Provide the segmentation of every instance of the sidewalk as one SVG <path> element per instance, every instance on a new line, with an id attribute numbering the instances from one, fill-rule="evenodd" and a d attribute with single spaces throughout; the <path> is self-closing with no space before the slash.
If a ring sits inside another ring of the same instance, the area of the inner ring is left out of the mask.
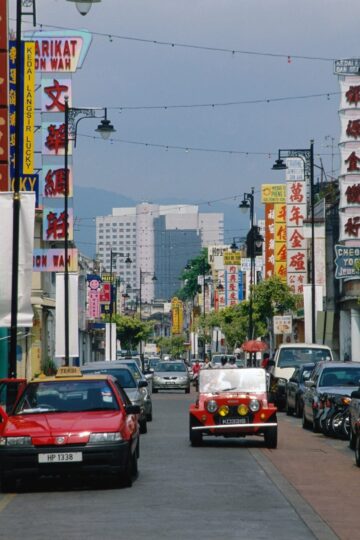
<path id="1" fill-rule="evenodd" d="M 344 450 L 344 443 L 328 439 L 321 434 L 315 434 L 310 431 L 302 429 L 300 420 L 290 419 L 280 413 L 278 417 L 279 423 L 279 435 L 278 448 L 274 450 L 262 450 L 264 454 L 297 491 L 313 508 L 341 540 L 355 540 L 360 539 L 360 512 L 359 508 L 360 494 L 360 468 L 356 468 L 353 453 Z"/>

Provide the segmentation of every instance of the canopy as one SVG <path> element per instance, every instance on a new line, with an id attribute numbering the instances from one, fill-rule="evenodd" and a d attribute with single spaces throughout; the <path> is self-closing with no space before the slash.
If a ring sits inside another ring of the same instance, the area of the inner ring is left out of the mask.
<path id="1" fill-rule="evenodd" d="M 252 353 L 253 352 L 260 352 L 264 351 L 268 349 L 268 345 L 264 342 L 260 340 L 248 340 L 241 345 L 241 347 L 243 351 Z"/>

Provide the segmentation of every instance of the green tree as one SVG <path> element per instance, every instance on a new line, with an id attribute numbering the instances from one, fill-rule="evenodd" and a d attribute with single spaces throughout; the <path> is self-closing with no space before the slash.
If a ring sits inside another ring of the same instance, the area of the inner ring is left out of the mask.
<path id="1" fill-rule="evenodd" d="M 179 358 L 183 356 L 187 349 L 187 346 L 185 345 L 186 339 L 186 335 L 175 335 L 177 336 L 165 337 L 161 337 L 156 339 L 156 343 L 158 346 L 162 355 L 167 354 L 174 358 Z"/>
<path id="2" fill-rule="evenodd" d="M 198 282 L 198 276 L 202 276 L 208 273 L 211 268 L 207 261 L 208 261 L 208 251 L 206 247 L 201 252 L 199 256 L 191 260 L 188 264 L 183 271 L 181 275 L 181 280 L 183 281 L 184 285 L 176 294 L 177 297 L 184 301 L 188 300 L 192 300 L 197 293 L 200 289 Z"/>
<path id="3" fill-rule="evenodd" d="M 152 335 L 153 329 L 153 322 L 143 321 L 136 317 L 132 317 L 123 315 L 115 314 L 112 318 L 112 322 L 116 323 L 116 327 L 117 339 L 120 340 L 122 348 L 128 351 L 134 350 L 141 341 L 145 341 Z M 107 316 L 105 320 L 109 323 L 109 317 Z"/>

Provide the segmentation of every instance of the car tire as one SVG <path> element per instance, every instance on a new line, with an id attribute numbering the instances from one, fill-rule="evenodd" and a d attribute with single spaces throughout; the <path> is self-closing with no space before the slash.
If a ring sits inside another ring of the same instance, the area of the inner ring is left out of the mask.
<path id="1" fill-rule="evenodd" d="M 311 422 L 306 419 L 305 414 L 305 410 L 303 410 L 302 419 L 302 428 L 307 430 L 311 428 L 312 426 Z"/>
<path id="2" fill-rule="evenodd" d="M 350 430 L 349 445 L 350 449 L 355 450 L 356 444 L 356 437 L 353 431 L 351 426 L 350 425 Z"/>
<path id="3" fill-rule="evenodd" d="M 270 449 L 274 449 L 277 448 L 277 427 L 268 427 L 264 433 L 264 439 L 266 447 Z"/>
<path id="4" fill-rule="evenodd" d="M 158 389 L 157 388 L 153 388 L 152 391 L 152 393 L 156 394 L 157 392 L 158 394 Z"/>
<path id="5" fill-rule="evenodd" d="M 319 433 L 321 432 L 321 428 L 318 420 L 314 418 L 312 426 L 313 432 L 314 433 Z"/>
<path id="6" fill-rule="evenodd" d="M 202 445 L 203 439 L 203 435 L 201 431 L 193 431 L 192 428 L 194 424 L 192 416 L 190 414 L 189 429 L 189 435 L 191 446 L 196 447 L 198 447 Z"/>
<path id="7" fill-rule="evenodd" d="M 135 451 L 132 457 L 132 477 L 136 478 L 138 475 L 138 462 L 137 451 Z"/>
<path id="8" fill-rule="evenodd" d="M 126 488 L 128 487 L 132 487 L 133 477 L 134 460 L 133 459 L 134 456 L 132 455 L 130 450 L 129 449 L 125 470 L 121 473 L 119 481 L 120 487 Z M 136 458 L 136 451 L 134 454 Z"/>
<path id="9" fill-rule="evenodd" d="M 297 399 L 295 403 L 295 415 L 297 418 L 301 418 L 302 416 L 302 409 L 299 398 Z"/>
<path id="10" fill-rule="evenodd" d="M 189 387 L 185 389 L 185 394 L 189 394 L 190 392 L 190 387 Z"/>
<path id="11" fill-rule="evenodd" d="M 360 468 L 360 435 L 358 434 L 356 435 L 355 452 L 355 462 L 358 468 L 359 466 Z"/>
<path id="12" fill-rule="evenodd" d="M 146 419 L 139 422 L 140 432 L 142 434 L 146 434 L 147 432 L 147 423 Z"/>
<path id="13" fill-rule="evenodd" d="M 152 413 L 152 412 L 148 414 L 147 413 L 146 418 L 147 422 L 151 422 L 153 420 Z"/>

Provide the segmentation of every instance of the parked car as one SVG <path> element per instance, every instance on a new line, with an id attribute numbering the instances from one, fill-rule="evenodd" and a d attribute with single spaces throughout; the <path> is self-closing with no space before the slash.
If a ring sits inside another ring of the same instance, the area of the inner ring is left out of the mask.
<path id="1" fill-rule="evenodd" d="M 118 360 L 121 364 L 127 366 L 131 371 L 138 384 L 141 380 L 147 383 L 147 385 L 141 384 L 141 392 L 143 396 L 146 416 L 146 421 L 152 421 L 153 416 L 153 412 L 151 396 L 152 390 L 152 382 L 149 382 L 146 376 L 142 371 L 139 366 L 137 361 L 129 358 L 123 358 L 125 359 Z"/>
<path id="2" fill-rule="evenodd" d="M 250 435 L 263 435 L 267 448 L 277 448 L 277 426 L 276 407 L 269 401 L 268 396 L 267 374 L 262 368 L 226 369 L 219 368 L 217 369 L 208 369 L 200 371 L 198 400 L 190 406 L 189 427 L 189 435 L 192 446 L 198 446 L 202 444 L 203 436 L 244 437 Z"/>
<path id="3" fill-rule="evenodd" d="M 313 363 L 307 363 L 295 368 L 294 372 L 289 380 L 286 385 L 286 411 L 287 415 L 291 415 L 295 413 L 298 418 L 302 418 L 303 404 L 303 395 L 305 388 L 305 381 L 309 379 L 312 371 L 316 365 Z"/>
<path id="4" fill-rule="evenodd" d="M 123 485 L 131 486 L 133 477 L 137 472 L 137 461 L 139 453 L 139 434 L 138 421 L 139 407 L 132 404 L 124 391 L 113 377 L 104 375 L 83 375 L 78 368 L 60 368 L 55 377 L 41 377 L 33 379 L 25 385 L 11 412 L 7 412 L 0 406 L 0 479 L 3 492 L 14 489 L 16 479 L 22 479 L 27 476 L 70 474 L 88 472 L 109 473 L 116 476 Z"/>
<path id="5" fill-rule="evenodd" d="M 350 396 L 353 391 L 359 388 L 360 374 L 360 364 L 355 362 L 320 362 L 315 367 L 308 381 L 305 382 L 305 390 L 303 396 L 304 404 L 302 422 L 305 429 L 312 427 L 315 432 L 320 431 L 319 418 L 319 407 L 320 397 L 325 394 L 328 396 Z"/>
<path id="6" fill-rule="evenodd" d="M 122 361 L 100 362 L 92 362 L 84 364 L 81 368 L 82 373 L 87 374 L 106 374 L 114 376 L 119 383 L 124 389 L 132 403 L 140 407 L 139 426 L 140 424 L 140 433 L 143 434 L 147 432 L 147 415 L 144 388 L 146 391 L 147 382 L 142 379 L 136 379 L 133 374 L 130 368 Z"/>
<path id="7" fill-rule="evenodd" d="M 360 389 L 358 388 L 351 393 L 351 400 L 349 408 L 350 416 L 350 442 L 349 444 L 351 449 L 355 450 L 357 433 L 358 433 L 360 425 L 358 421 L 359 421 L 360 417 Z M 360 381 L 359 384 L 360 387 Z"/>
<path id="8" fill-rule="evenodd" d="M 306 363 L 317 363 L 321 361 L 333 361 L 333 356 L 330 347 L 323 345 L 300 343 L 288 343 L 280 345 L 275 354 L 274 358 L 271 362 L 272 365 L 270 369 L 271 377 L 271 387 L 272 399 L 279 409 L 283 409 L 286 404 L 286 385 L 294 372 L 295 368 Z"/>
<path id="9" fill-rule="evenodd" d="M 188 393 L 190 392 L 190 377 L 186 366 L 183 361 L 168 361 L 166 362 L 160 362 L 155 368 L 153 380 L 153 392 L 156 393 L 160 390 L 181 389 Z"/>

